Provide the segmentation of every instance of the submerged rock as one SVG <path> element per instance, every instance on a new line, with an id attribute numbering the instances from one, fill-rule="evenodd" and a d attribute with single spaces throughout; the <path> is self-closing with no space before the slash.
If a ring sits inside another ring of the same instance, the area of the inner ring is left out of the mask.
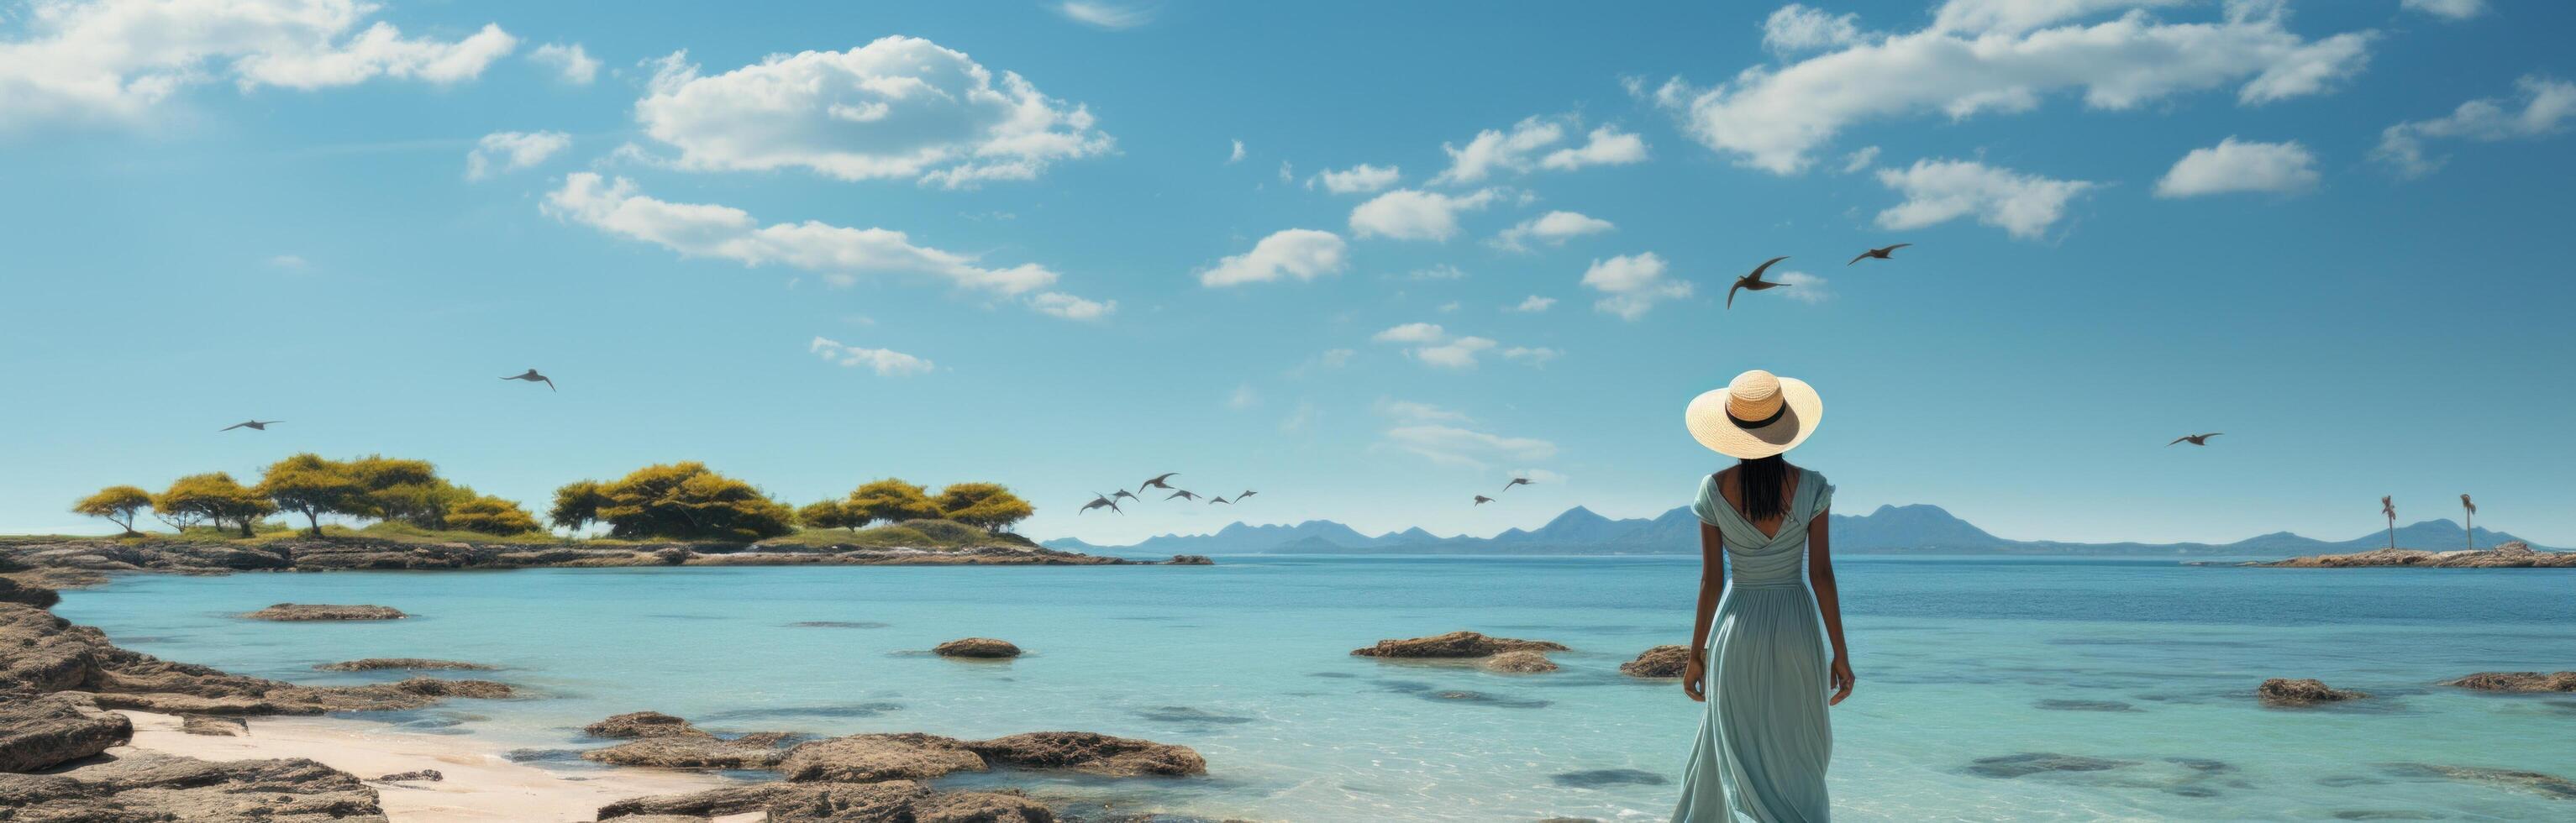
<path id="1" fill-rule="evenodd" d="M 2138 711 L 2134 706 L 2126 702 L 2110 701 L 2052 699 L 2045 699 L 2034 702 L 2034 707 L 2045 710 L 2066 711 L 2128 712 Z"/>
<path id="2" fill-rule="evenodd" d="M 1382 640 L 1370 647 L 1352 650 L 1351 655 L 1384 658 L 1475 658 L 1515 651 L 1565 651 L 1569 648 L 1555 642 L 1492 637 L 1470 631 L 1460 631 L 1420 638 Z"/>
<path id="3" fill-rule="evenodd" d="M 258 821 L 262 823 L 387 823 L 376 792 L 351 775 L 305 759 L 248 760 L 219 763 L 134 750 L 113 758 L 46 775 L 0 774 L 0 794 L 14 819 L 34 821 L 79 821 L 83 823 L 144 823 L 148 821 Z"/>
<path id="4" fill-rule="evenodd" d="M 410 616 L 394 608 L 372 605 L 305 604 L 279 603 L 259 610 L 238 615 L 244 619 L 290 622 L 309 621 L 357 621 L 402 619 Z"/>
<path id="5" fill-rule="evenodd" d="M 696 728 L 685 719 L 654 711 L 639 711 L 612 716 L 584 727 L 584 733 L 593 737 L 609 739 L 648 738 L 675 735 L 712 736 Z"/>
<path id="6" fill-rule="evenodd" d="M 1182 724 L 1237 724 L 1253 722 L 1256 718 L 1241 716 L 1228 715 L 1187 706 L 1161 706 L 1134 712 L 1137 716 L 1153 721 Z"/>
<path id="7" fill-rule="evenodd" d="M 133 733 L 130 721 L 122 715 L 98 710 L 84 701 L 61 695 L 27 697 L 0 695 L 0 772 L 30 772 L 97 755 L 107 749 L 127 743 Z"/>
<path id="8" fill-rule="evenodd" d="M 933 648 L 933 653 L 945 657 L 988 659 L 1001 659 L 1014 658 L 1022 654 L 1022 650 L 1010 642 L 991 638 L 971 637 L 941 643 Z"/>
<path id="9" fill-rule="evenodd" d="M 1620 666 L 1620 672 L 1634 677 L 1647 678 L 1678 678 L 1683 676 L 1690 657 L 1690 647 L 1679 644 L 1658 645 L 1641 653 L 1633 660 Z"/>
<path id="10" fill-rule="evenodd" d="M 335 687 L 314 687 L 230 674 L 208 667 L 172 662 L 113 646 L 96 628 L 73 625 L 45 611 L 18 604 L 0 603 L 0 648 L 10 652 L 0 658 L 0 692 L 84 692 L 101 708 L 142 710 L 173 714 L 261 715 L 416 709 L 435 703 L 437 698 L 384 684 Z"/>
<path id="11" fill-rule="evenodd" d="M 337 672 L 349 672 L 387 670 L 467 670 L 484 671 L 499 670 L 498 666 L 468 662 L 414 658 L 368 658 L 315 665 L 315 670 Z"/>
<path id="12" fill-rule="evenodd" d="M 895 779 L 929 779 L 957 771 L 979 771 L 987 768 L 984 758 L 959 739 L 919 733 L 880 733 L 852 735 L 807 742 L 788 750 L 776 767 L 785 779 L 794 782 L 871 782 Z"/>
<path id="13" fill-rule="evenodd" d="M 480 699 L 495 699 L 511 697 L 515 691 L 508 684 L 483 680 L 454 680 L 425 677 L 414 677 L 393 684 L 392 688 L 398 691 L 429 697 L 454 697 Z"/>
<path id="14" fill-rule="evenodd" d="M 1505 673 L 1540 673 L 1557 671 L 1559 667 L 1541 652 L 1524 650 L 1501 653 L 1488 658 L 1481 664 L 1486 670 Z"/>
<path id="15" fill-rule="evenodd" d="M 207 736 L 247 736 L 247 724 L 244 719 L 236 717 L 220 717 L 192 714 L 181 716 L 181 731 L 188 734 Z"/>
<path id="16" fill-rule="evenodd" d="M 993 763 L 1029 768 L 1062 768 L 1112 776 L 1160 775 L 1169 776 L 1204 774 L 1207 766 L 1203 757 L 1190 747 L 1088 732 L 1058 731 L 1025 733 L 966 743 L 966 747 Z"/>
<path id="17" fill-rule="evenodd" d="M 2257 689 L 2257 694 L 2263 705 L 2281 707 L 2306 706 L 2367 698 L 2369 694 L 2358 691 L 2335 689 L 2315 679 L 2296 679 L 2275 678 L 2264 681 Z"/>
<path id="18" fill-rule="evenodd" d="M 2136 761 L 2116 760 L 2085 756 L 2040 752 L 1981 758 L 1974 761 L 1966 768 L 1970 773 L 1985 777 L 2007 779 L 2048 772 L 2078 772 L 2101 771 L 2138 765 Z"/>
<path id="19" fill-rule="evenodd" d="M 2383 771 L 2399 777 L 2436 777 L 2484 784 L 2534 793 L 2562 800 L 2576 800 L 2576 781 L 2550 774 L 2533 771 L 2422 763 L 2392 763 L 2380 765 Z"/>
<path id="20" fill-rule="evenodd" d="M 2563 671 L 2552 673 L 2524 672 L 2484 672 L 2473 674 L 2447 682 L 2442 685 L 2478 690 L 2505 692 L 2576 692 L 2576 671 Z"/>
<path id="21" fill-rule="evenodd" d="M 1618 768 L 1575 771 L 1552 775 L 1551 780 L 1559 785 L 1580 788 L 1598 788 L 1628 785 L 1665 785 L 1669 779 L 1659 774 L 1638 769 Z"/>

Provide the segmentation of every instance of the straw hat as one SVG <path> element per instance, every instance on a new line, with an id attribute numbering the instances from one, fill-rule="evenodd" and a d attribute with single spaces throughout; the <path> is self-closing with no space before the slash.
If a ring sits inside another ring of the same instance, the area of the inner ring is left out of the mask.
<path id="1" fill-rule="evenodd" d="M 1689 403 L 1684 422 L 1692 436 L 1703 445 L 1722 454 L 1742 459 L 1757 459 L 1785 453 L 1801 444 L 1821 424 L 1822 402 L 1813 388 L 1801 380 L 1778 377 L 1764 370 L 1751 370 L 1736 376 L 1726 388 L 1704 392 Z"/>

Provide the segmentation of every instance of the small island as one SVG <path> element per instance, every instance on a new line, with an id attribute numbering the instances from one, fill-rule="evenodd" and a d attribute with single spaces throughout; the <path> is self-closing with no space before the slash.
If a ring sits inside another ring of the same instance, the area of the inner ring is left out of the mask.
<path id="1" fill-rule="evenodd" d="M 2536 551 L 2523 541 L 2510 541 L 2488 550 L 2465 549 L 2439 552 L 2422 550 L 2389 548 L 2342 554 L 2320 554 L 2273 561 L 2258 561 L 2237 564 L 2250 567 L 2311 568 L 2406 567 L 2431 568 L 2576 568 L 2576 552 Z"/>

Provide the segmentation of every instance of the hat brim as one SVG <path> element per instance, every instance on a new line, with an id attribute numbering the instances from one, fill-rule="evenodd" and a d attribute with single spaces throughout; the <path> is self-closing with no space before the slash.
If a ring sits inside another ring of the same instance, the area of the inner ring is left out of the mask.
<path id="1" fill-rule="evenodd" d="M 1779 455 L 1797 447 L 1812 434 L 1821 422 L 1822 408 L 1820 397 L 1810 385 L 1799 379 L 1778 378 L 1785 409 L 1778 419 L 1759 428 L 1748 429 L 1737 426 L 1727 415 L 1728 391 L 1722 388 L 1705 392 L 1691 401 L 1685 412 L 1685 425 L 1695 440 L 1713 451 L 1741 459 L 1757 459 Z"/>

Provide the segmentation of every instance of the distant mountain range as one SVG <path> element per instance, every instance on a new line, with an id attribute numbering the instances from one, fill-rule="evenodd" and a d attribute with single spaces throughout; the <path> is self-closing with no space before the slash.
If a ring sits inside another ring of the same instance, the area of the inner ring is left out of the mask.
<path id="1" fill-rule="evenodd" d="M 1250 525 L 1237 521 L 1213 534 L 1156 536 L 1129 546 L 1101 546 L 1070 538 L 1044 541 L 1047 547 L 1073 551 L 1139 554 L 1625 554 L 1697 554 L 1699 520 L 1684 506 L 1650 519 L 1610 519 L 1578 505 L 1535 530 L 1512 529 L 1489 538 L 1435 535 L 1419 527 L 1372 536 L 1335 521 L 1313 520 L 1293 525 Z M 1933 505 L 1916 504 L 1903 506 L 1885 505 L 1866 515 L 1831 515 L 1832 543 L 1836 552 L 1944 554 L 1977 553 L 2127 555 L 2154 554 L 2219 555 L 2312 554 L 2367 550 L 2389 544 L 2385 530 L 2342 541 L 2324 541 L 2282 531 L 2224 544 L 2077 543 L 1999 538 Z M 2440 518 L 2398 528 L 2395 538 L 2400 547 L 2439 550 L 2465 547 L 2460 524 Z M 2481 548 L 2520 538 L 2480 528 L 2475 541 Z"/>

